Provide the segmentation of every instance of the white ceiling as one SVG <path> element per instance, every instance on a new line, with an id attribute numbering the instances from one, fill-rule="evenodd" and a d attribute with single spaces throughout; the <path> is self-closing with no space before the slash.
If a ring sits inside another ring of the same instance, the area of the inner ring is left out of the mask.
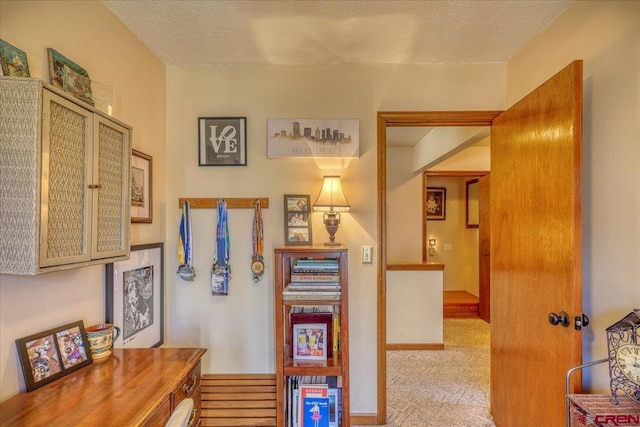
<path id="1" fill-rule="evenodd" d="M 167 65 L 262 64 L 398 64 L 505 62 L 536 34 L 557 17 L 574 0 L 431 0 L 415 1 L 393 0 L 168 0 L 103 0 L 109 9 L 146 45 Z"/>
<path id="2" fill-rule="evenodd" d="M 337 64 L 504 63 L 568 7 L 572 0 L 258 0 L 102 0 L 108 8 L 147 46 L 167 65 L 267 64 L 300 65 Z M 390 147 L 413 147 L 429 132 L 429 128 L 393 128 L 388 130 L 387 142 Z"/>

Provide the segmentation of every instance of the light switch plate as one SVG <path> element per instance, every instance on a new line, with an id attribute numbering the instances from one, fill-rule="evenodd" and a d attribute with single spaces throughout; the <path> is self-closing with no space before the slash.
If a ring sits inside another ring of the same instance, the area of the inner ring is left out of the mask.
<path id="1" fill-rule="evenodd" d="M 362 246 L 362 263 L 372 263 L 372 246 Z"/>

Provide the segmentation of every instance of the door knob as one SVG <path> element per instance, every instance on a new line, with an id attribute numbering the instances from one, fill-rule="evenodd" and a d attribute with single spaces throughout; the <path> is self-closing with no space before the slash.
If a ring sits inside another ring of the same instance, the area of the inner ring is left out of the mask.
<path id="1" fill-rule="evenodd" d="M 585 314 L 584 313 L 580 316 L 575 316 L 574 320 L 575 320 L 574 326 L 575 330 L 581 330 L 583 326 L 584 327 L 588 326 L 590 321 L 589 317 Z"/>
<path id="2" fill-rule="evenodd" d="M 562 310 L 559 314 L 553 313 L 549 313 L 548 318 L 549 323 L 550 323 L 555 326 L 559 324 L 563 326 L 564 327 L 568 327 L 569 325 L 569 317 L 567 313 L 563 311 Z"/>

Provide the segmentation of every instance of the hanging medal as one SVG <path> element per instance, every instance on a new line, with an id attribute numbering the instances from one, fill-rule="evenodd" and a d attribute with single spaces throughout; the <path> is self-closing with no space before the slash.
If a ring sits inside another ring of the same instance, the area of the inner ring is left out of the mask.
<path id="1" fill-rule="evenodd" d="M 264 237 L 263 230 L 263 224 L 260 201 L 256 199 L 253 225 L 252 238 L 252 243 L 253 251 L 251 265 L 251 270 L 253 274 L 253 282 L 257 283 L 264 272 L 264 264 L 262 252 L 263 252 Z"/>
<path id="2" fill-rule="evenodd" d="M 221 199 L 218 202 L 218 221 L 216 235 L 216 257 L 214 260 L 211 271 L 211 286 L 213 295 L 228 295 L 228 285 L 231 278 L 230 257 L 230 243 L 228 230 L 227 213 L 227 205 L 225 200 Z"/>
<path id="3" fill-rule="evenodd" d="M 186 281 L 193 281 L 196 275 L 193 267 L 192 266 L 192 237 L 191 228 L 190 207 L 189 202 L 184 201 L 179 231 L 177 246 L 177 251 L 179 266 L 177 272 L 180 278 Z"/>

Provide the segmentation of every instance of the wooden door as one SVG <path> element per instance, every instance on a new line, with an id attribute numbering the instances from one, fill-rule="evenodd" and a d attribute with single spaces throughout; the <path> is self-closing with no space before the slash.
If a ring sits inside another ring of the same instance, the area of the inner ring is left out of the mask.
<path id="1" fill-rule="evenodd" d="M 495 119 L 491 131 L 491 161 L 490 216 L 491 238 L 491 409 L 497 427 L 534 426 L 562 426 L 565 421 L 565 375 L 567 370 L 581 363 L 581 332 L 574 329 L 573 317 L 581 314 L 581 193 L 582 61 L 575 61 Z M 569 327 L 553 326 L 548 321 L 548 313 L 556 313 L 567 312 L 571 321 Z M 580 384 L 579 376 L 575 376 L 572 393 L 578 391 Z"/>
<path id="2" fill-rule="evenodd" d="M 490 323 L 490 297 L 491 293 L 490 284 L 490 203 L 489 197 L 490 187 L 490 181 L 489 174 L 478 178 L 479 188 L 479 283 L 479 317 Z"/>

